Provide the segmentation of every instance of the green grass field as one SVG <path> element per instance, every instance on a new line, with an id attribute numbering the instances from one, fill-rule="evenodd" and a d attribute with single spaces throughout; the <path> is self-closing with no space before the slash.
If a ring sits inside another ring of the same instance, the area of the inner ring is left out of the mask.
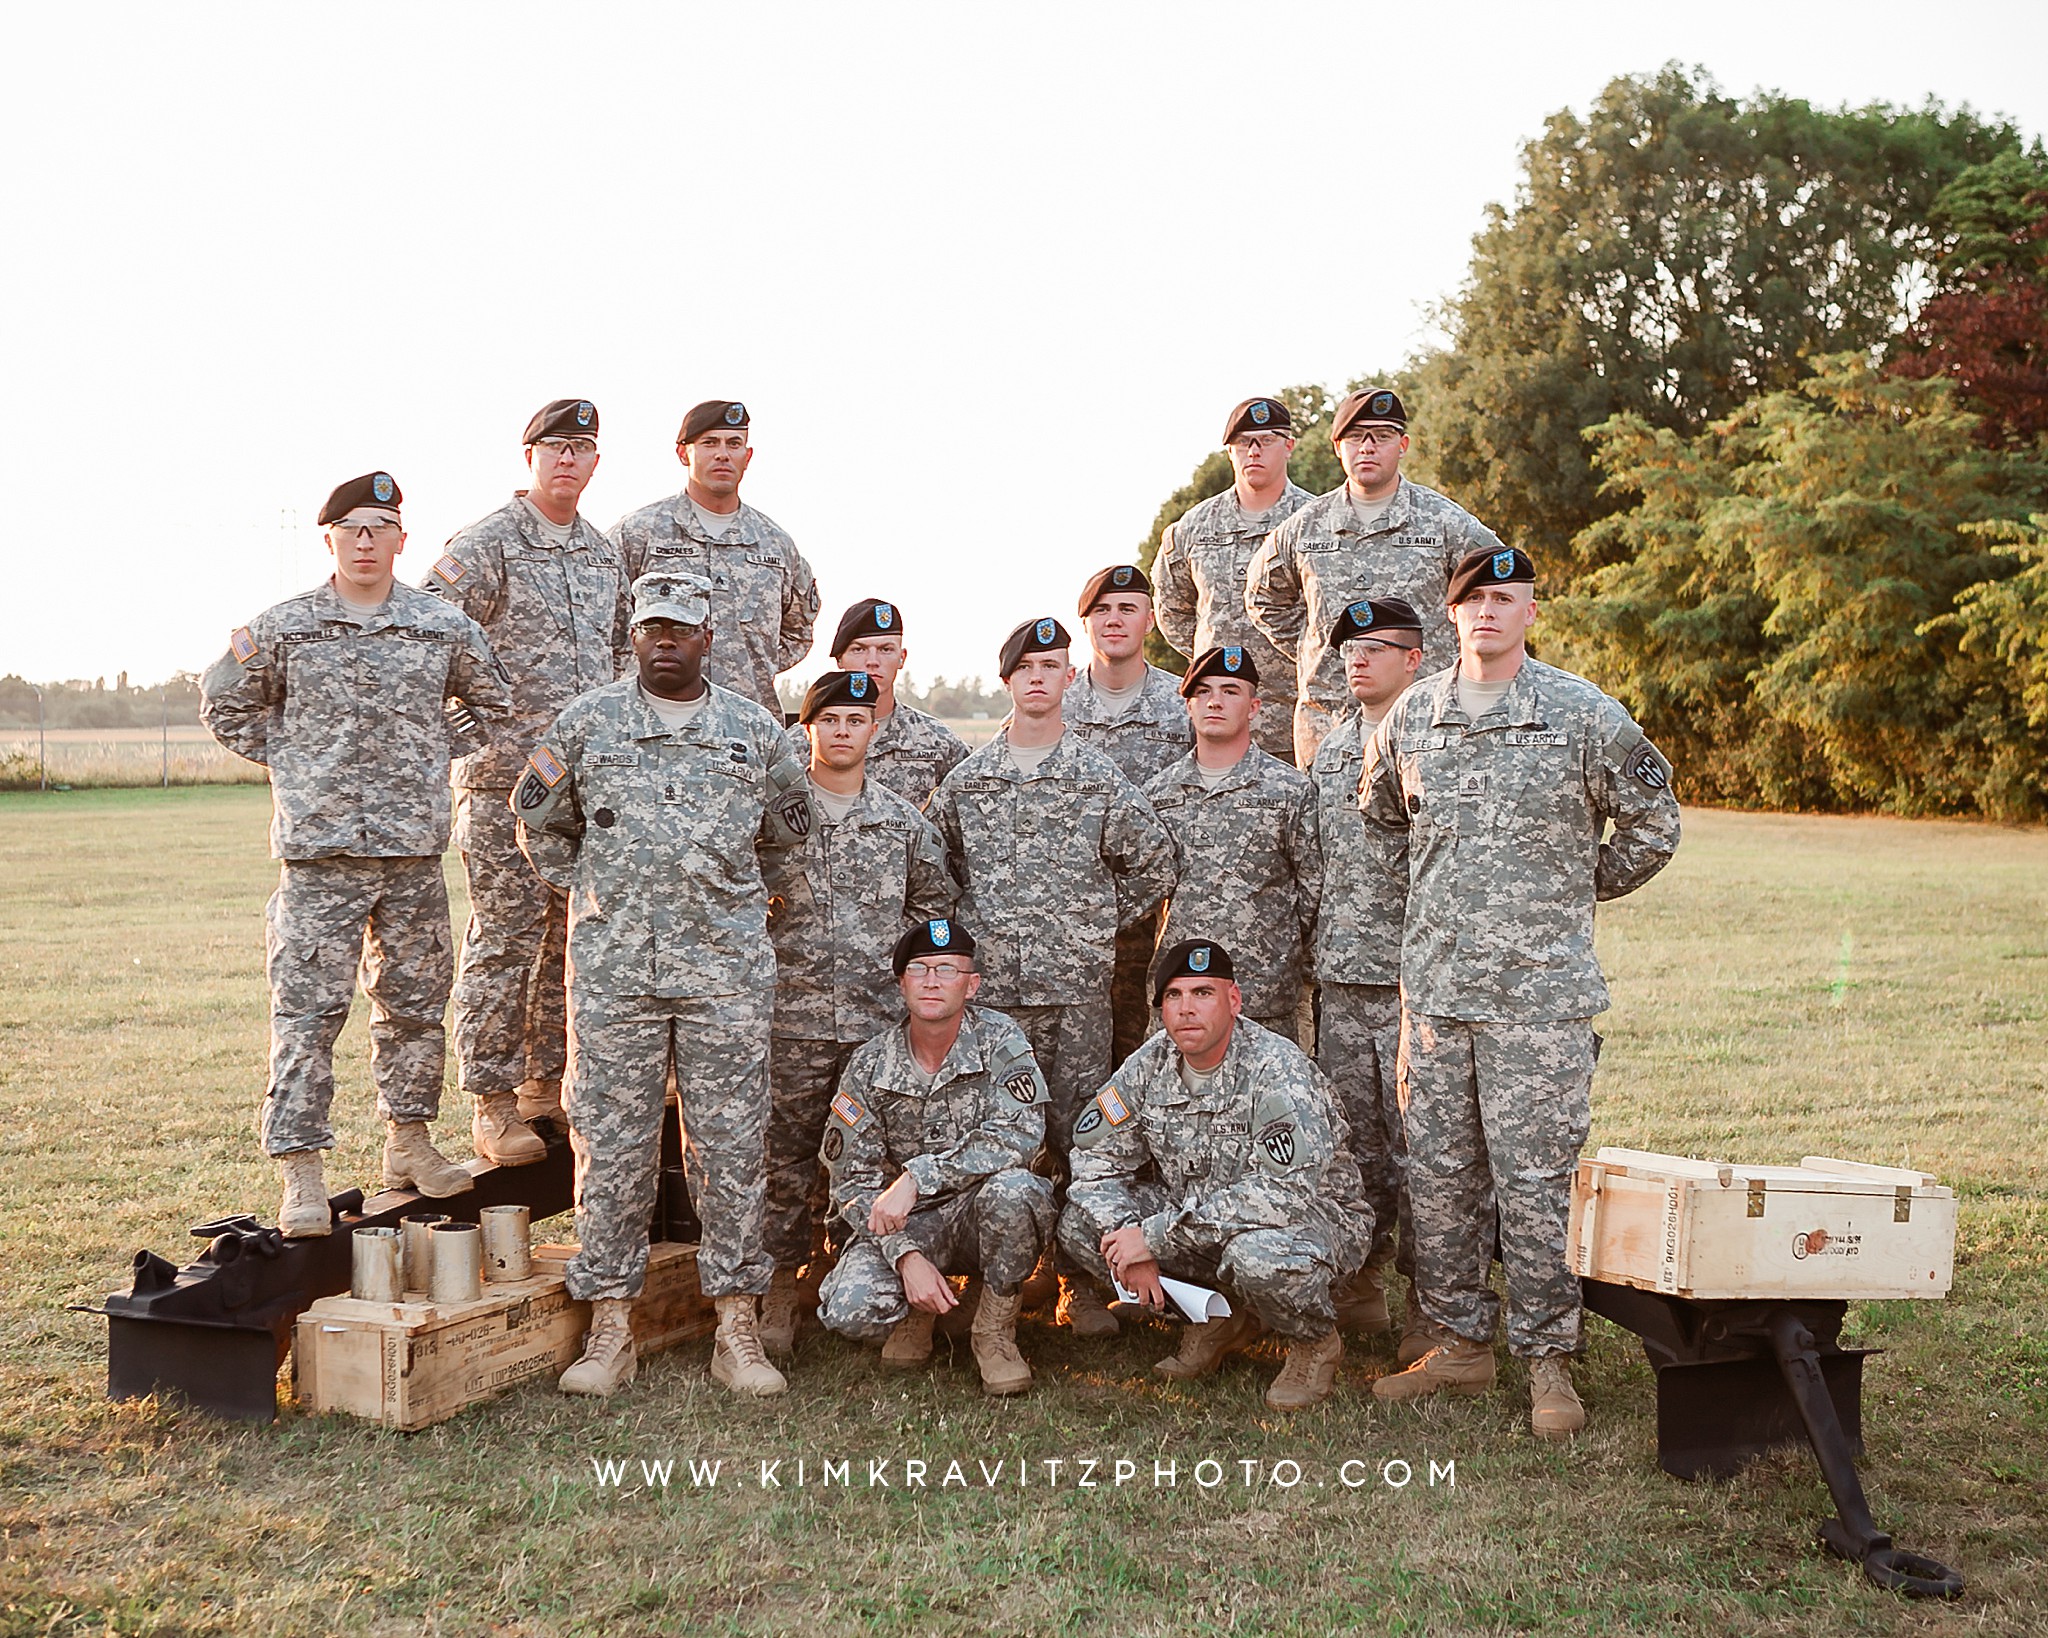
<path id="1" fill-rule="evenodd" d="M 1864 1478 L 1879 1525 L 1969 1577 L 1959 1606 L 1912 1605 L 1871 1588 L 1813 1540 L 1829 1499 L 1810 1458 L 1785 1455 L 1725 1484 L 1682 1485 L 1654 1466 L 1654 1382 L 1633 1338 L 1595 1320 L 1579 1378 L 1593 1423 L 1564 1450 L 1531 1439 L 1519 1368 L 1486 1400 L 1389 1409 L 1365 1391 L 1390 1354 L 1354 1344 L 1330 1406 L 1288 1421 L 1259 1401 L 1279 1356 L 1263 1352 L 1203 1384 L 1168 1385 L 1148 1368 L 1171 1344 L 1154 1332 L 1083 1345 L 1034 1321 L 1022 1336 L 1041 1386 L 1022 1402 L 986 1402 L 965 1355 L 910 1378 L 882 1377 L 857 1348 L 807 1334 L 785 1398 L 738 1405 L 709 1384 L 702 1347 L 659 1357 L 613 1402 L 571 1401 L 535 1386 L 412 1437 L 286 1409 L 275 1427 L 224 1426 L 170 1404 L 106 1402 L 104 1322 L 63 1309 L 126 1285 L 128 1258 L 141 1245 L 184 1259 L 186 1225 L 232 1209 L 274 1213 L 277 1188 L 252 1134 L 266 1057 L 261 941 L 267 791 L 225 788 L 0 796 L 0 1540 L 0 1634 L 584 1633 L 815 1631 L 1209 1633 L 1367 1628 L 1400 1632 L 2041 1633 L 2048 1617 L 2048 833 L 1966 825 L 1693 813 L 1674 866 L 1636 897 L 1602 911 L 1602 948 L 1617 999 L 1595 1095 L 1595 1141 L 1769 1162 L 1819 1152 L 1930 1169 L 1963 1196 L 1956 1285 L 1950 1300 L 1853 1309 L 1855 1340 L 1887 1349 L 1866 1367 Z M 333 1185 L 369 1178 L 375 1155 L 360 1006 L 344 1040 Z M 643 1484 L 640 1461 L 722 1460 L 716 1487 Z M 851 1458 L 855 1484 L 821 1486 L 819 1463 Z M 600 1486 L 593 1460 L 625 1460 L 624 1485 Z M 904 1460 L 930 1462 L 926 1488 L 904 1488 Z M 1378 1477 L 1394 1458 L 1413 1465 L 1405 1489 Z M 1455 1483 L 1428 1484 L 1429 1462 L 1455 1463 Z M 1195 1483 L 1203 1459 L 1221 1463 L 1223 1484 Z M 1081 1458 L 1101 1462 L 1095 1486 L 1075 1483 Z M 886 1459 L 888 1489 L 863 1482 Z"/>

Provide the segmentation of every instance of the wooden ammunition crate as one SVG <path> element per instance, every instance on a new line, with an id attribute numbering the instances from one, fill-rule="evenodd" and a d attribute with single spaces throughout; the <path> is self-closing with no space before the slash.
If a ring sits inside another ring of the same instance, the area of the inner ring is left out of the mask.
<path id="1" fill-rule="evenodd" d="M 486 1283 L 478 1300 L 459 1304 L 366 1302 L 344 1295 L 319 1299 L 297 1322 L 293 1352 L 297 1397 L 313 1410 L 346 1412 L 405 1432 L 424 1428 L 534 1378 L 551 1380 L 579 1356 L 589 1320 L 589 1304 L 567 1296 L 562 1267 L 576 1246 L 536 1246 L 532 1276 L 519 1282 Z M 644 1292 L 632 1311 L 636 1347 L 642 1357 L 714 1331 L 716 1312 L 698 1288 L 695 1246 L 657 1242 L 652 1248 Z"/>
<path id="2" fill-rule="evenodd" d="M 1570 1254 L 1576 1274 L 1691 1298 L 1934 1298 L 1946 1295 L 1952 1283 L 1956 1212 L 1954 1192 L 1923 1173 L 1808 1155 L 1796 1166 L 1743 1165 L 1607 1147 L 1579 1163 L 1571 1198 Z"/>

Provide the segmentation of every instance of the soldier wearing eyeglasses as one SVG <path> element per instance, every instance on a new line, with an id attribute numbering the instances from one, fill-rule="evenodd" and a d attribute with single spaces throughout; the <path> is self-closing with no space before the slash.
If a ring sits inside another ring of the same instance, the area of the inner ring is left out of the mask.
<path id="1" fill-rule="evenodd" d="M 1253 724 L 1253 737 L 1263 750 L 1285 761 L 1293 762 L 1294 667 L 1252 622 L 1244 606 L 1246 574 L 1254 554 L 1266 536 L 1314 498 L 1288 478 L 1288 462 L 1296 443 L 1290 411 L 1276 395 L 1244 399 L 1227 416 L 1223 444 L 1233 471 L 1232 487 L 1191 507 L 1163 532 L 1151 575 L 1160 634 L 1175 649 L 1189 658 L 1214 647 L 1237 646 L 1249 654 L 1264 680 L 1263 706 Z"/>
<path id="2" fill-rule="evenodd" d="M 448 905 L 440 860 L 450 832 L 450 754 L 513 730 L 517 719 L 507 678 L 482 630 L 467 615 L 393 578 L 394 561 L 403 549 L 402 494 L 391 475 L 379 470 L 338 486 L 318 514 L 336 567 L 329 582 L 275 606 L 237 630 L 201 682 L 201 718 L 224 747 L 269 768 L 273 797 L 272 854 L 281 860 L 279 884 L 266 909 L 266 963 L 271 993 L 271 1066 L 261 1125 L 264 1150 L 278 1160 L 285 1187 L 279 1226 L 286 1237 L 324 1236 L 332 1230 L 322 1156 L 332 1146 L 333 1046 L 347 1018 L 358 976 L 371 1002 L 371 1072 L 388 1135 L 382 1163 L 385 1183 L 440 1198 L 470 1190 L 472 1176 L 433 1147 L 426 1127 L 438 1116 L 445 1061 L 443 1018 L 453 974 Z"/>
<path id="3" fill-rule="evenodd" d="M 906 1016 L 855 1051 L 832 1101 L 819 1154 L 832 1175 L 832 1209 L 855 1236 L 820 1287 L 821 1320 L 829 1329 L 859 1340 L 883 1342 L 882 1362 L 901 1369 L 920 1366 L 931 1356 L 933 1321 L 959 1305 L 946 1276 L 979 1274 L 984 1282 L 972 1322 L 972 1347 L 986 1392 L 1000 1396 L 1025 1391 L 1033 1378 L 1014 1341 L 1023 1284 L 1052 1236 L 1056 1215 L 1052 1184 L 1029 1168 L 1045 1140 L 1049 1098 L 1025 1032 L 999 1011 L 972 1004 L 981 987 L 973 936 L 952 919 L 934 919 L 906 929 L 889 954 Z"/>
<path id="4" fill-rule="evenodd" d="M 1425 676 L 1451 664 L 1457 647 L 1443 601 L 1450 574 L 1473 551 L 1501 549 L 1496 534 L 1447 497 L 1401 476 L 1401 461 L 1409 446 L 1407 411 L 1396 391 L 1380 386 L 1351 392 L 1336 408 L 1331 431 L 1347 482 L 1299 509 L 1267 537 L 1248 566 L 1244 600 L 1249 618 L 1295 666 L 1294 746 L 1297 765 L 1309 767 L 1323 738 L 1351 703 L 1342 663 L 1327 638 L 1339 612 L 1360 599 L 1400 596 L 1420 612 L 1424 620 L 1421 671 Z"/>
<path id="5" fill-rule="evenodd" d="M 588 399 L 559 399 L 544 405 L 528 422 L 522 439 L 531 482 L 501 507 L 453 536 L 425 579 L 424 589 L 460 607 L 485 629 L 511 676 L 519 726 L 500 743 L 456 762 L 454 839 L 463 863 L 470 904 L 454 995 L 453 1021 L 461 1090 L 472 1098 L 475 1153 L 498 1164 L 523 1165 L 543 1158 L 546 1146 L 527 1122 L 563 1119 L 560 1092 L 566 1053 L 565 988 L 566 900 L 535 874 L 520 853 L 508 797 L 531 750 L 566 703 L 589 689 L 611 682 L 629 662 L 626 583 L 616 548 L 580 511 L 578 503 L 599 465 L 597 409 Z"/>
<path id="6" fill-rule="evenodd" d="M 711 622 L 722 636 L 712 667 L 712 680 L 782 717 L 775 686 L 776 675 L 799 663 L 811 649 L 820 600 L 813 571 L 787 532 L 740 496 L 740 485 L 752 461 L 750 410 L 740 401 L 710 400 L 691 407 L 679 429 L 676 450 L 688 476 L 682 492 L 632 512 L 609 531 L 623 558 L 629 580 L 651 572 L 699 574 L 710 582 Z"/>

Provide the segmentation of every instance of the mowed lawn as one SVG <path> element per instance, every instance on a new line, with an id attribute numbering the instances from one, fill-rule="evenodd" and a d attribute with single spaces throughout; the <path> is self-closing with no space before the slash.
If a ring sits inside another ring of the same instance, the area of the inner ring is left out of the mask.
<path id="1" fill-rule="evenodd" d="M 634 1388 L 605 1404 L 531 1387 L 412 1437 L 286 1408 L 274 1427 L 225 1426 L 171 1404 L 106 1402 L 104 1322 L 64 1310 L 123 1286 L 136 1247 L 187 1258 L 186 1225 L 235 1209 L 274 1213 L 277 1187 L 253 1137 L 266 1060 L 261 949 L 266 791 L 228 788 L 0 798 L 0 1633 L 1112 1632 L 1645 1630 L 1696 1633 L 2041 1633 L 2048 1614 L 2048 833 L 1963 825 L 1691 813 L 1678 861 L 1642 893 L 1602 911 L 1602 948 L 1617 998 L 1595 1094 L 1595 1141 L 1771 1162 L 1817 1152 L 1930 1169 L 1963 1196 L 1956 1288 L 1947 1302 L 1874 1304 L 1851 1311 L 1855 1340 L 1885 1348 L 1866 1368 L 1864 1477 L 1879 1524 L 1969 1577 L 1961 1605 L 1914 1605 L 1875 1590 L 1813 1539 L 1830 1502 L 1809 1457 L 1787 1454 L 1723 1484 L 1683 1485 L 1654 1465 L 1654 1381 L 1633 1338 L 1594 1320 L 1579 1377 L 1593 1422 L 1568 1449 L 1527 1434 L 1524 1373 L 1511 1365 L 1490 1399 L 1388 1409 L 1366 1390 L 1392 1362 L 1385 1346 L 1353 1345 L 1331 1405 L 1287 1420 L 1259 1400 L 1279 1356 L 1265 1350 L 1204 1384 L 1170 1385 L 1148 1369 L 1171 1341 L 1155 1331 L 1084 1345 L 1034 1319 L 1022 1337 L 1041 1386 L 1023 1401 L 986 1402 L 965 1353 L 911 1377 L 883 1377 L 860 1350 L 807 1333 L 785 1398 L 739 1405 L 708 1384 L 702 1344 L 646 1363 Z M 334 1185 L 369 1179 L 376 1152 L 360 1007 L 344 1040 Z M 718 1484 L 645 1483 L 641 1462 L 722 1461 Z M 851 1460 L 852 1483 L 820 1483 L 825 1460 Z M 624 1461 L 624 1483 L 600 1485 L 592 1461 Z M 929 1462 L 924 1488 L 906 1485 L 905 1461 Z"/>

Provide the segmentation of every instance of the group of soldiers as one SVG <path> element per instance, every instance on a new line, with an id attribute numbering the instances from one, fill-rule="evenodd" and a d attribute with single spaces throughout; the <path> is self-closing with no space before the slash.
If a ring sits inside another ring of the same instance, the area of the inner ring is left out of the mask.
<path id="1" fill-rule="evenodd" d="M 261 1139 L 282 1170 L 285 1235 L 330 1233 L 331 1053 L 361 976 L 388 1183 L 442 1198 L 473 1187 L 472 1169 L 435 1148 L 448 996 L 476 1156 L 498 1166 L 540 1160 L 549 1123 L 566 1124 L 575 1157 L 578 1246 L 566 1279 L 593 1319 L 564 1391 L 608 1395 L 631 1381 L 666 1100 L 678 1099 L 703 1290 L 719 1312 L 710 1371 L 737 1394 L 781 1393 L 804 1311 L 905 1367 L 930 1359 L 935 1325 L 961 1307 L 986 1391 L 1028 1389 L 1018 1316 L 1041 1295 L 1078 1336 L 1113 1335 L 1133 1313 L 1168 1310 L 1167 1279 L 1217 1288 L 1229 1315 L 1187 1328 L 1159 1372 L 1195 1379 L 1267 1331 L 1287 1346 L 1267 1404 L 1301 1409 L 1333 1391 L 1346 1332 L 1394 1333 L 1386 1269 L 1407 1277 L 1406 1313 L 1380 1399 L 1483 1391 L 1495 1378 L 1492 1257 L 1504 1263 L 1509 1352 L 1528 1361 L 1534 1430 L 1566 1437 L 1585 1420 L 1568 1371 L 1582 1316 L 1564 1252 L 1570 1177 L 1585 1136 L 1604 985 L 1592 946 L 1594 902 L 1636 889 L 1671 857 L 1680 831 L 1668 764 L 1616 700 L 1528 654 L 1535 566 L 1449 499 L 1401 476 L 1408 421 L 1398 393 L 1375 387 L 1345 397 L 1331 426 L 1346 482 L 1313 498 L 1287 480 L 1295 429 L 1278 397 L 1245 399 L 1223 429 L 1235 482 L 1168 528 L 1152 571 L 1116 563 L 1089 578 L 1076 604 L 1089 652 L 1049 613 L 1018 623 L 998 653 L 1011 712 L 979 750 L 897 697 L 907 625 L 899 602 L 867 597 L 844 611 L 793 727 L 780 715 L 774 680 L 808 653 L 820 605 L 812 570 L 787 533 L 739 497 L 752 448 L 747 406 L 718 399 L 691 408 L 676 439 L 685 487 L 600 533 L 579 510 L 598 463 L 598 412 L 587 399 L 549 402 L 524 429 L 530 486 L 449 541 L 418 589 L 395 580 L 403 495 L 388 472 L 341 484 L 321 510 L 334 576 L 238 629 L 202 684 L 204 720 L 226 746 L 271 768 L 280 881 L 266 913 L 273 1044 Z M 472 907 L 457 962 L 439 861 L 453 828 Z M 1154 625 L 1190 662 L 1179 678 L 1144 659 Z"/>

